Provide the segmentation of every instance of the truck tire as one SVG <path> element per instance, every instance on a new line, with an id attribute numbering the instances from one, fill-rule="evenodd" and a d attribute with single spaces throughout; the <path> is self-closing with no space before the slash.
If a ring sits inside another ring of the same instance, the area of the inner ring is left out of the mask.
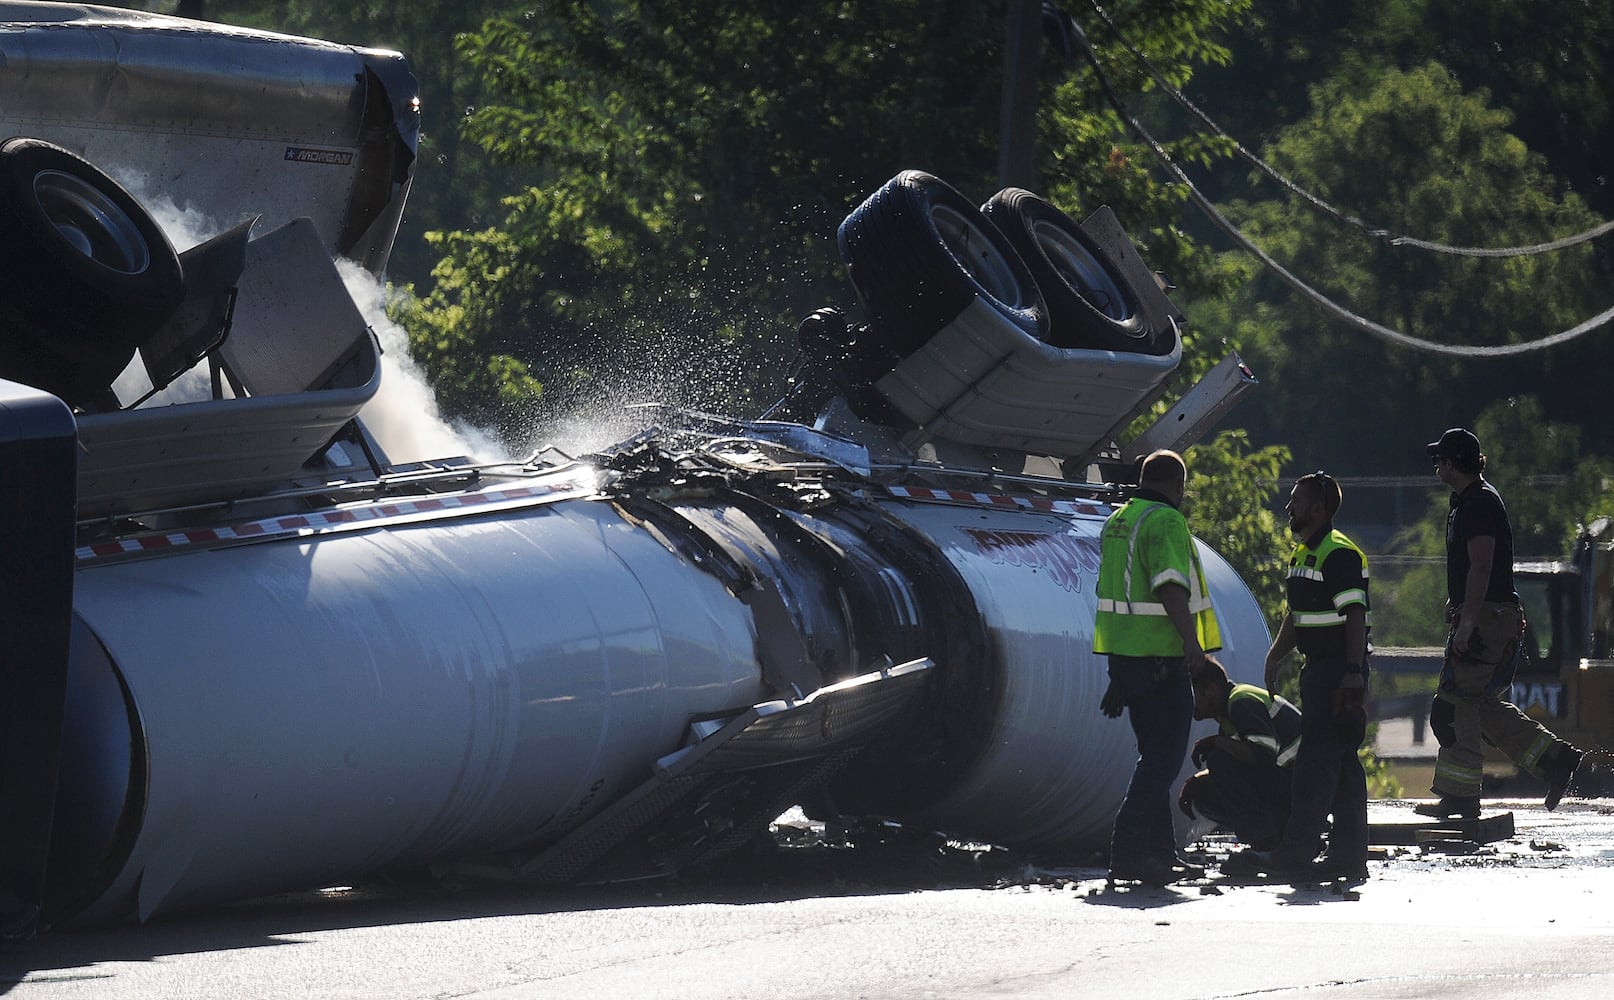
<path id="1" fill-rule="evenodd" d="M 40 346 L 70 362 L 102 369 L 127 364 L 136 349 L 176 310 L 183 296 L 183 273 L 177 254 L 161 228 L 128 192 L 99 169 L 68 150 L 39 139 L 19 137 L 0 143 L 0 224 L 4 224 L 4 238 L 0 240 L 0 305 L 15 331 L 37 340 Z"/>
<path id="2" fill-rule="evenodd" d="M 1154 329 L 1138 309 L 1139 296 L 1105 251 L 1060 209 L 1030 191 L 1012 187 L 995 194 L 982 209 L 983 214 L 1000 229 L 1021 256 L 1040 287 L 1049 312 L 1049 343 L 1055 347 L 1095 349 L 1154 355 L 1170 353 L 1175 343 L 1175 331 Z"/>
<path id="3" fill-rule="evenodd" d="M 1033 337 L 1041 338 L 1047 326 L 1046 309 L 1033 277 L 1016 251 L 971 201 L 940 179 L 923 171 L 906 170 L 888 182 L 845 219 L 837 231 L 840 251 L 855 290 L 891 364 L 914 352 L 976 300 L 982 301 Z"/>

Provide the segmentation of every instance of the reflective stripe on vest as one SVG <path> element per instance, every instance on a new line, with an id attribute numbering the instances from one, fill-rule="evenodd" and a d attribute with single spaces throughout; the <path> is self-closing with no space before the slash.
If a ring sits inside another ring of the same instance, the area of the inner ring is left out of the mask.
<path id="1" fill-rule="evenodd" d="M 1297 733 L 1287 744 L 1280 747 L 1279 740 L 1282 736 L 1277 721 L 1287 702 L 1254 685 L 1238 684 L 1229 697 L 1229 706 L 1238 698 L 1254 698 L 1264 704 L 1268 716 L 1274 723 L 1274 731 L 1279 733 L 1274 737 L 1264 735 L 1244 737 L 1248 742 L 1274 752 L 1276 765 L 1283 768 L 1293 762 L 1297 755 L 1303 737 Z M 1230 726 L 1224 726 L 1223 730 L 1228 736 L 1239 737 L 1239 733 L 1229 730 Z"/>
<path id="2" fill-rule="evenodd" d="M 1184 588 L 1200 646 L 1208 651 L 1221 647 L 1221 638 L 1196 545 L 1180 515 L 1169 504 L 1136 497 L 1114 514 L 1106 525 L 1100 572 L 1095 595 L 1094 651 L 1137 656 L 1181 656 L 1184 645 L 1155 589 L 1171 583 Z M 1155 575 L 1143 580 L 1142 550 L 1162 545 L 1173 554 L 1165 568 L 1149 567 Z M 1143 533 L 1144 522 L 1163 510 L 1171 513 L 1150 522 L 1154 531 Z M 1180 525 L 1182 538 L 1176 536 Z"/>
<path id="3" fill-rule="evenodd" d="M 1133 568 L 1135 564 L 1137 540 L 1144 522 L 1162 507 L 1152 506 L 1142 512 L 1134 523 L 1129 538 L 1123 578 L 1123 592 L 1125 596 L 1124 610 L 1113 600 L 1107 602 L 1110 606 L 1106 608 L 1102 606 L 1107 601 L 1100 599 L 1099 609 L 1122 615 L 1133 614 L 1166 615 L 1164 605 L 1157 603 L 1132 602 L 1133 588 Z"/>
<path id="4" fill-rule="evenodd" d="M 1297 736 L 1278 752 L 1276 761 L 1279 767 L 1287 766 L 1295 760 L 1303 738 L 1302 736 Z M 1276 720 L 1284 704 L 1274 698 L 1269 708 L 1269 716 Z"/>
<path id="5" fill-rule="evenodd" d="M 1163 603 L 1130 600 L 1133 589 L 1133 568 L 1136 562 L 1137 539 L 1144 521 L 1163 507 L 1156 505 L 1145 510 L 1134 523 L 1129 537 L 1125 569 L 1123 575 L 1123 587 L 1128 599 L 1118 600 L 1107 598 L 1097 598 L 1097 610 L 1120 615 L 1167 616 L 1167 611 Z M 1184 579 L 1183 574 L 1175 569 L 1169 569 L 1158 574 L 1148 582 L 1152 592 L 1165 583 L 1175 583 L 1189 592 L 1188 610 L 1192 615 L 1212 608 L 1209 596 L 1201 586 L 1202 573 L 1190 538 L 1190 552 L 1195 572 L 1192 579 Z"/>
<path id="6" fill-rule="evenodd" d="M 1361 562 L 1363 579 L 1368 579 L 1368 563 L 1360 548 L 1336 530 L 1330 530 L 1317 549 L 1309 549 L 1305 542 L 1296 546 L 1287 577 L 1321 583 L 1325 580 L 1321 567 L 1335 550 L 1347 549 L 1356 553 Z M 1295 609 L 1291 598 L 1292 623 L 1298 628 L 1316 628 L 1343 627 L 1347 621 L 1342 609 L 1355 605 L 1363 605 L 1367 624 L 1371 628 L 1372 616 L 1365 589 L 1353 588 L 1332 596 L 1332 609 Z M 1317 563 L 1310 567 L 1301 563 L 1302 554 L 1308 552 L 1315 553 Z"/>

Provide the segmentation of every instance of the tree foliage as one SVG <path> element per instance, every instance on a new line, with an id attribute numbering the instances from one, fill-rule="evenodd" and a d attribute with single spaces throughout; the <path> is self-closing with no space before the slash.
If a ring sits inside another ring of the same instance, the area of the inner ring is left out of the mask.
<path id="1" fill-rule="evenodd" d="M 1430 64 L 1408 72 L 1387 71 L 1364 93 L 1339 83 L 1323 83 L 1313 95 L 1313 112 L 1265 151 L 1269 160 L 1325 199 L 1424 238 L 1461 246 L 1530 244 L 1588 227 L 1595 221 L 1575 195 L 1561 193 L 1539 159 L 1506 130 L 1509 114 L 1489 106 L 1486 93 L 1465 93 L 1442 67 Z M 1503 363 L 1458 359 L 1392 346 L 1332 319 L 1267 276 L 1252 273 L 1237 295 L 1194 312 L 1200 324 L 1229 330 L 1277 391 L 1264 393 L 1245 415 L 1256 439 L 1284 441 L 1306 463 L 1349 474 L 1421 467 L 1427 435 L 1447 426 L 1471 422 L 1484 402 L 1551 378 L 1578 378 L 1566 365 L 1585 356 L 1586 345 Z M 1294 199 L 1242 204 L 1235 212 L 1258 243 L 1329 296 L 1364 315 L 1415 336 L 1444 343 L 1504 344 L 1532 339 L 1573 325 L 1591 312 L 1596 296 L 1586 247 L 1551 255 L 1492 259 L 1446 256 L 1386 245 L 1325 219 Z M 1248 267 L 1241 255 L 1228 266 Z"/>
<path id="2" fill-rule="evenodd" d="M 1252 0 L 1237 0 L 1223 5 L 1187 4 L 1175 6 L 1167 23 L 1158 20 L 1162 11 L 1149 4 L 1123 6 L 1109 15 L 1115 30 L 1072 5 L 1083 22 L 1099 68 L 1073 56 L 1050 83 L 1050 96 L 1043 116 L 1042 141 L 1046 161 L 1042 172 L 1048 197 L 1078 219 L 1102 205 L 1110 205 L 1124 221 L 1152 268 L 1167 274 L 1186 294 L 1219 297 L 1229 291 L 1232 273 L 1219 266 L 1206 246 L 1190 236 L 1184 224 L 1186 192 L 1162 173 L 1153 153 L 1130 129 L 1110 100 L 1119 97 L 1131 115 L 1148 118 L 1159 114 L 1156 84 L 1139 57 L 1149 62 L 1173 88 L 1187 85 L 1202 68 L 1224 66 L 1232 56 L 1220 39 L 1225 30 L 1250 8 Z M 1231 155 L 1231 145 L 1216 138 L 1179 130 L 1174 136 L 1160 136 L 1165 153 L 1178 164 L 1206 167 Z"/>
<path id="3" fill-rule="evenodd" d="M 450 353 L 517 358 L 543 384 L 550 412 L 567 408 L 625 369 L 636 383 L 659 371 L 661 384 L 635 388 L 678 391 L 683 402 L 754 413 L 778 394 L 796 319 L 817 306 L 849 301 L 832 236 L 842 217 L 888 178 L 908 166 L 927 169 L 981 201 L 994 189 L 1004 14 L 1002 4 L 900 0 L 655 4 L 549 0 L 518 20 L 493 20 L 462 39 L 460 53 L 493 92 L 466 120 L 466 137 L 524 182 L 504 200 L 498 225 L 442 238 L 437 286 L 414 321 L 417 341 L 432 338 Z M 1118 120 L 1091 95 L 1061 86 L 1044 117 L 1048 190 L 1076 210 L 1098 204 L 1074 192 L 1117 158 Z M 1166 11 L 1140 8 L 1132 23 L 1182 75 L 1213 49 L 1201 32 L 1237 8 L 1201 0 Z M 1178 207 L 1141 169 L 1109 174 L 1102 194 L 1131 226 L 1183 262 L 1193 253 L 1170 222 Z M 433 371 L 451 409 L 471 410 L 486 391 L 455 383 L 445 365 Z M 481 265 L 512 247 L 535 263 L 487 272 Z M 467 298 L 491 300 L 482 320 L 441 322 L 449 309 L 473 317 Z"/>
<path id="4" fill-rule="evenodd" d="M 1258 0 L 1225 39 L 1232 57 L 1224 67 L 1210 66 L 1193 81 L 1193 98 L 1250 146 L 1259 146 L 1310 112 L 1311 88 L 1328 81 L 1367 85 L 1382 72 L 1437 62 L 1451 71 L 1466 91 L 1487 90 L 1496 106 L 1512 112 L 1514 132 L 1601 215 L 1614 211 L 1614 188 L 1607 183 L 1604 151 L 1614 146 L 1614 122 L 1603 82 L 1614 53 L 1614 8 L 1581 0 L 1546 0 L 1526 5 L 1509 0 L 1344 0 L 1326 5 L 1294 0 Z"/>
<path id="5" fill-rule="evenodd" d="M 1275 627 L 1284 607 L 1284 579 L 1290 547 L 1286 525 L 1282 525 L 1272 511 L 1272 500 L 1289 454 L 1281 445 L 1252 449 L 1246 433 L 1241 430 L 1224 431 L 1209 443 L 1191 448 L 1185 458 L 1189 467 L 1187 515 L 1192 531 L 1229 561 L 1250 586 L 1269 623 Z"/>
<path id="6" fill-rule="evenodd" d="M 1487 407 L 1474 425 L 1488 459 L 1485 476 L 1499 488 L 1507 503 L 1514 534 L 1514 550 L 1520 558 L 1562 558 L 1568 553 L 1580 527 L 1607 507 L 1606 496 L 1614 467 L 1607 459 L 1587 454 L 1581 427 L 1548 421 L 1542 403 L 1533 396 L 1501 399 Z"/>
<path id="7" fill-rule="evenodd" d="M 633 0 L 320 5 L 300 0 L 205 0 L 207 17 L 404 50 L 421 80 L 426 126 L 417 183 L 392 271 L 421 292 L 406 311 L 414 345 L 452 412 L 513 431 L 537 416 L 540 384 L 553 412 L 599 389 L 613 369 L 631 369 L 633 390 L 746 413 L 776 394 L 796 318 L 812 307 L 849 302 L 832 241 L 835 225 L 861 198 L 902 167 L 925 167 L 981 199 L 994 187 L 1005 4 L 884 0 L 659 4 Z M 1405 233 L 1462 244 L 1530 243 L 1586 227 L 1614 201 L 1601 169 L 1611 126 L 1606 86 L 1614 13 L 1581 0 L 1463 0 L 1135 2 L 1104 6 L 1124 38 L 1231 131 L 1336 205 Z M 1107 202 L 1192 303 L 1186 368 L 1195 375 L 1231 346 L 1242 350 L 1263 384 L 1231 419 L 1247 433 L 1198 446 L 1196 465 L 1264 463 L 1270 446 L 1340 474 L 1424 473 L 1421 443 L 1447 425 L 1473 422 L 1497 400 L 1521 400 L 1511 412 L 1578 432 L 1583 450 L 1606 455 L 1614 421 L 1602 399 L 1601 333 L 1547 353 L 1504 362 L 1456 361 L 1391 347 L 1337 325 L 1236 254 L 1212 255 L 1200 224 L 1110 107 L 1089 66 L 1050 49 L 1045 57 L 1037 168 L 1043 193 L 1078 217 Z M 1560 255 L 1502 260 L 1444 260 L 1367 239 L 1320 218 L 1265 181 L 1216 166 L 1227 145 L 1184 128 L 1165 129 L 1176 162 L 1207 172 L 1208 190 L 1242 196 L 1239 218 L 1290 269 L 1362 314 L 1429 339 L 1504 344 L 1563 328 L 1606 306 L 1607 242 Z M 1609 503 L 1572 486 L 1575 460 L 1521 420 L 1505 454 L 1540 456 L 1516 503 L 1543 512 L 1540 542 Z M 1116 36 L 1082 4 L 1067 4 L 1129 108 L 1155 125 L 1184 125 Z"/>
<path id="8" fill-rule="evenodd" d="M 1553 171 L 1602 215 L 1614 214 L 1614 190 L 1607 178 L 1607 150 L 1614 147 L 1614 111 L 1607 97 L 1607 69 L 1614 60 L 1614 7 L 1584 0 L 1554 0 L 1525 4 L 1494 0 L 1424 0 L 1423 25 L 1439 24 L 1443 30 L 1417 36 L 1468 88 L 1487 88 L 1496 104 L 1513 112 L 1515 133 L 1533 150 L 1546 157 Z"/>

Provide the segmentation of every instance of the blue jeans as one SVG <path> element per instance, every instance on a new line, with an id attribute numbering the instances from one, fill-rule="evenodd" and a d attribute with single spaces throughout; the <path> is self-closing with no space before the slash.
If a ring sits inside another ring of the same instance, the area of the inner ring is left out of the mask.
<path id="1" fill-rule="evenodd" d="M 1192 689 L 1183 657 L 1141 658 L 1110 654 L 1108 674 L 1127 707 L 1128 718 L 1136 738 L 1139 754 L 1125 797 L 1116 816 L 1112 833 L 1111 862 L 1174 861 L 1177 846 L 1172 813 L 1172 785 L 1186 758 L 1193 708 Z"/>
<path id="2" fill-rule="evenodd" d="M 1300 675 L 1302 739 L 1293 768 L 1292 808 L 1276 855 L 1297 865 L 1311 862 L 1318 853 L 1330 814 L 1333 821 L 1326 854 L 1337 864 L 1365 864 L 1368 842 L 1366 775 L 1357 752 L 1359 744 L 1341 740 L 1334 713 L 1333 697 L 1347 666 L 1343 659 L 1308 658 Z"/>

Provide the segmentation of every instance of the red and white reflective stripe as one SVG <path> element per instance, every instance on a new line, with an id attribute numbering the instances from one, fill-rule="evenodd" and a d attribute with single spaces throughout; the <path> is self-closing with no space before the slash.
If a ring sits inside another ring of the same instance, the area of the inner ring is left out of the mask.
<path id="1" fill-rule="evenodd" d="M 885 488 L 891 496 L 906 499 L 955 503 L 1006 509 L 1019 509 L 1071 515 L 1107 516 L 1112 510 L 1108 505 L 1085 501 L 1053 500 L 1041 498 L 992 494 L 958 490 L 944 490 L 893 486 Z"/>
<path id="2" fill-rule="evenodd" d="M 89 544 L 75 549 L 75 559 L 79 562 L 223 542 L 252 541 L 327 533 L 389 522 L 405 522 L 450 517 L 462 512 L 478 512 L 588 496 L 597 492 L 591 477 L 450 495 L 262 519 L 223 527 L 148 534 Z"/>

